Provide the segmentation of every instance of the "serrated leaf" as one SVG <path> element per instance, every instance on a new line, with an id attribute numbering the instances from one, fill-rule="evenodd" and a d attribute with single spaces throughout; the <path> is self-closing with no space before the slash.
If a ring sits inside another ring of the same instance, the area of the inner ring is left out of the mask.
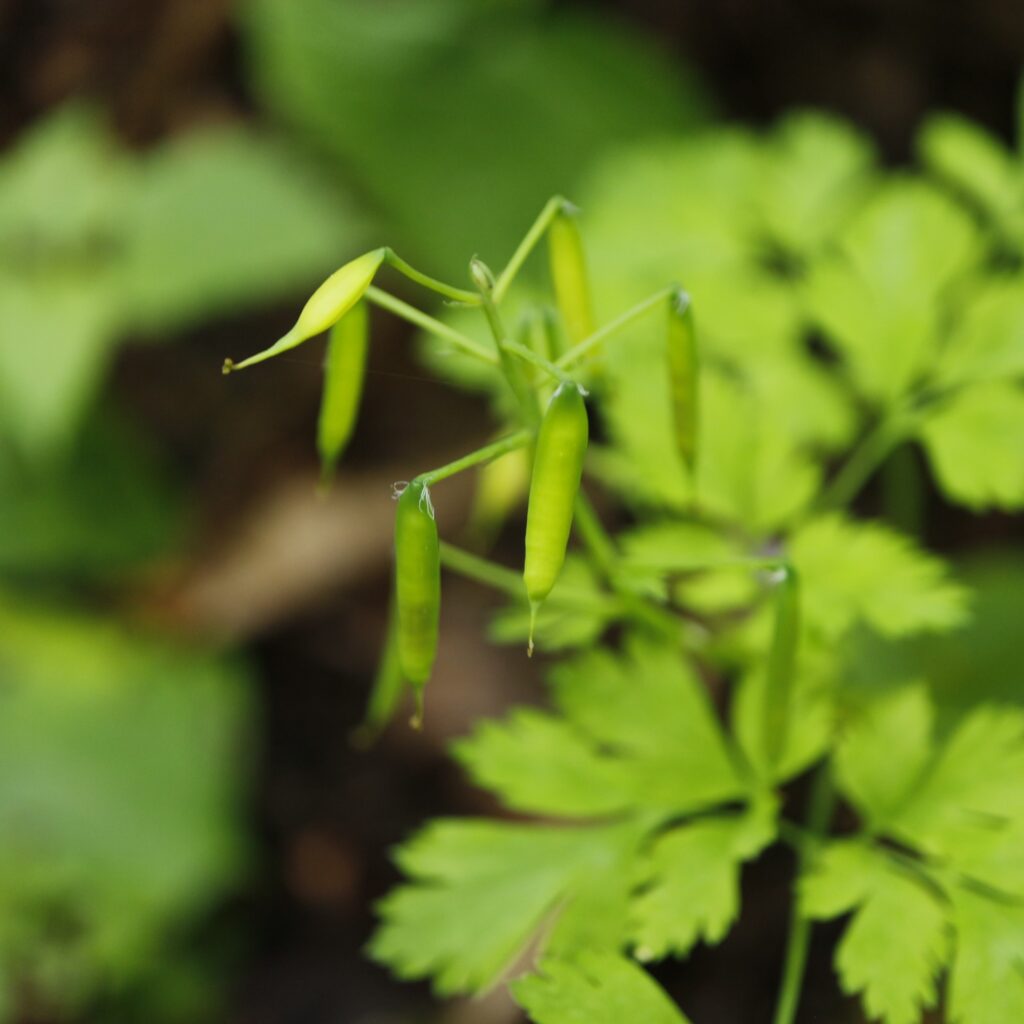
<path id="1" fill-rule="evenodd" d="M 918 549 L 913 541 L 879 522 L 855 522 L 836 513 L 812 520 L 798 530 L 791 540 L 790 555 L 800 574 L 804 595 L 804 616 L 809 629 L 830 640 L 837 639 L 859 620 L 885 636 L 898 636 L 920 631 L 946 631 L 966 621 L 968 592 L 948 579 L 948 570 L 942 561 Z"/>
<path id="2" fill-rule="evenodd" d="M 895 823 L 900 835 L 930 852 L 956 857 L 964 844 L 976 833 L 992 833 L 1006 827 L 1013 819 L 1024 817 L 1024 710 L 982 706 L 968 714 L 943 747 L 921 784 L 902 809 Z"/>
<path id="3" fill-rule="evenodd" d="M 687 1024 L 687 1019 L 646 972 L 634 962 L 614 953 L 592 953 L 570 960 L 545 960 L 537 973 L 518 980 L 512 986 L 513 995 L 536 1024 L 621 1024 L 627 1020 L 642 1021 L 646 1024 Z"/>
<path id="4" fill-rule="evenodd" d="M 934 709 L 926 688 L 913 684 L 870 703 L 843 728 L 835 757 L 837 780 L 842 791 L 875 828 L 884 826 L 892 814 L 899 811 L 907 798 L 920 783 L 933 755 L 932 740 Z"/>
<path id="5" fill-rule="evenodd" d="M 659 959 L 671 954 L 685 956 L 699 940 L 714 945 L 723 939 L 738 915 L 740 903 L 739 878 L 741 864 L 759 853 L 775 836 L 775 808 L 770 802 L 754 806 L 745 816 L 707 818 L 672 830 L 659 837 L 638 868 L 639 893 L 634 897 L 631 913 L 631 933 L 638 957 L 643 960 Z"/>
<path id="6" fill-rule="evenodd" d="M 856 842 L 831 843 L 818 857 L 812 872 L 801 881 L 802 908 L 813 917 L 830 917 L 853 910 L 853 915 L 836 950 L 835 963 L 844 992 L 861 996 L 868 1016 L 888 1024 L 917 1024 L 923 1011 L 937 1002 L 937 975 L 948 958 L 950 948 L 946 910 L 942 901 L 923 881 L 890 864 L 885 853 Z"/>
<path id="7" fill-rule="evenodd" d="M 1012 510 L 1024 505 L 1024 391 L 1010 383 L 994 382 L 967 388 L 924 422 L 920 434 L 939 484 L 951 500 L 977 510 L 992 506 Z"/>
<path id="8" fill-rule="evenodd" d="M 940 298 L 951 283 L 971 269 L 978 250 L 977 232 L 967 214 L 936 190 L 920 182 L 905 180 L 888 183 L 849 223 L 839 239 L 837 257 L 814 266 L 803 289 L 808 312 L 842 354 L 857 385 L 867 397 L 889 403 L 905 393 L 930 364 L 940 321 Z"/>
<path id="9" fill-rule="evenodd" d="M 985 896 L 958 887 L 952 892 L 953 918 L 956 929 L 955 951 L 949 981 L 949 1011 L 951 1024 L 1003 1024 L 1024 1018 L 1024 908 L 998 903 Z"/>
<path id="10" fill-rule="evenodd" d="M 585 817 L 606 814 L 629 809 L 635 792 L 623 763 L 600 755 L 593 745 L 562 719 L 532 709 L 519 709 L 502 722 L 483 722 L 469 738 L 459 741 L 453 748 L 453 754 L 466 768 L 478 784 L 498 793 L 510 808 L 544 814 Z"/>
<path id="11" fill-rule="evenodd" d="M 647 806 L 693 809 L 741 795 L 747 787 L 738 774 L 723 733 L 701 683 L 674 647 L 632 640 L 622 656 L 606 651 L 593 651 L 556 666 L 551 677 L 556 704 L 579 730 L 611 753 L 628 761 L 637 786 L 638 797 Z"/>
<path id="12" fill-rule="evenodd" d="M 620 862 L 631 855 L 637 836 L 633 827 L 550 828 L 481 821 L 434 821 L 399 850 L 396 859 L 410 880 L 387 896 L 378 906 L 381 922 L 368 951 L 402 978 L 432 977 L 438 994 L 477 992 L 489 987 L 522 953 L 552 914 L 582 891 L 591 892 L 594 878 L 626 869 Z"/>

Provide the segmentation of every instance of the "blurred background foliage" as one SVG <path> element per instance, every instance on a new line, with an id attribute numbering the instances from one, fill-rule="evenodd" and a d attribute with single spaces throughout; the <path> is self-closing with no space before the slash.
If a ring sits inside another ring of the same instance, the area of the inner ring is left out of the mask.
<path id="1" fill-rule="evenodd" d="M 25 2 L 0 7 L 6 149 L 0 159 L 0 1020 L 430 1020 L 422 992 L 396 989 L 359 957 L 385 847 L 431 812 L 480 801 L 438 765 L 437 750 L 472 719 L 536 685 L 479 643 L 478 597 L 454 590 L 441 667 L 453 680 L 424 739 L 393 736 L 373 755 L 351 754 L 345 736 L 358 720 L 381 633 L 388 544 L 385 482 L 488 429 L 481 403 L 430 386 L 394 324 L 380 332 L 354 471 L 325 504 L 312 499 L 315 355 L 223 388 L 219 361 L 273 337 L 317 279 L 360 249 L 386 242 L 429 272 L 459 280 L 473 252 L 499 265 L 551 193 L 580 201 L 601 316 L 610 316 L 676 276 L 694 293 L 715 359 L 746 369 L 751 387 L 739 394 L 726 372 L 708 397 L 719 477 L 703 483 L 724 510 L 744 506 L 748 430 L 762 445 L 766 502 L 756 516 L 767 531 L 784 519 L 901 373 L 914 374 L 947 324 L 944 267 L 984 254 L 994 267 L 1018 268 L 1024 237 L 1024 170 L 1009 101 L 1024 43 L 1024 17 L 997 2 L 972 5 L 932 32 L 930 11 L 908 2 L 883 13 L 851 0 L 829 15 L 687 3 L 546 3 L 541 0 L 203 0 L 76 5 Z M 947 503 L 911 449 L 863 500 L 954 555 L 967 551 L 961 575 L 976 588 L 974 619 L 942 642 L 865 642 L 866 688 L 926 673 L 947 713 L 983 696 L 1020 700 L 1012 640 L 1024 577 L 1019 556 L 978 550 L 1014 540 L 1007 517 L 970 518 Z M 659 444 L 644 331 L 609 353 L 618 383 L 598 464 L 610 487 L 637 508 L 671 510 L 685 485 Z M 967 282 L 962 329 L 973 367 L 992 323 L 1024 337 L 1018 284 L 994 294 L 989 279 Z M 800 337 L 809 316 L 855 367 L 856 394 L 836 390 Z M 907 276 L 868 281 L 882 301 L 859 304 L 848 266 L 870 273 L 890 250 L 896 222 Z M 886 160 L 910 155 L 915 143 L 933 183 L 880 185 Z M 590 642 L 590 622 L 541 623 L 553 647 Z M 448 1023 L 512 1019 L 481 1004 L 435 1011 Z M 983 480 L 944 488 L 969 506 L 993 505 Z M 910 330 L 907 367 L 892 367 L 884 339 Z M 431 349 L 428 364 L 475 390 L 455 359 Z M 494 624 L 499 639 L 518 639 L 523 617 L 514 607 Z M 821 113 L 789 111 L 814 104 L 851 114 L 862 129 Z M 764 132 L 722 123 L 733 115 L 773 121 Z M 845 256 L 834 265 L 817 257 L 838 240 Z M 958 110 L 916 128 L 932 105 Z M 723 969 L 750 953 L 741 934 Z M 706 601 L 741 601 L 724 584 Z M 700 1021 L 730 1018 L 710 1002 Z"/>

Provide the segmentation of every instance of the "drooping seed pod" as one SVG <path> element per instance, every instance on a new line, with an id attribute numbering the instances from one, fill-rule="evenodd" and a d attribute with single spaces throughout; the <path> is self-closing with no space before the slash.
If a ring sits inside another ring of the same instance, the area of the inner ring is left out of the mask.
<path id="1" fill-rule="evenodd" d="M 667 336 L 667 359 L 675 445 L 691 476 L 696 467 L 698 436 L 698 379 L 699 369 L 696 336 L 691 300 L 687 293 L 680 291 L 671 297 L 669 304 L 669 320 Z"/>
<path id="2" fill-rule="evenodd" d="M 791 696 L 796 666 L 800 627 L 799 582 L 795 569 L 788 565 L 779 571 L 775 599 L 775 621 L 766 669 L 767 674 L 764 710 L 764 751 L 769 769 L 776 766 L 786 747 Z"/>
<path id="3" fill-rule="evenodd" d="M 531 608 L 529 652 L 533 650 L 533 629 L 537 611 L 557 580 L 563 565 L 588 441 L 588 418 L 581 390 L 575 383 L 562 383 L 553 394 L 538 430 L 528 504 L 525 549 L 524 580 Z"/>
<path id="4" fill-rule="evenodd" d="M 333 273 L 310 297 L 292 328 L 281 338 L 268 348 L 236 364 L 231 360 L 224 360 L 223 373 L 251 366 L 290 350 L 334 325 L 363 297 L 385 257 L 387 250 L 380 247 L 349 262 Z"/>
<path id="5" fill-rule="evenodd" d="M 398 499 L 395 527 L 395 587 L 398 633 L 399 662 L 403 676 L 421 693 L 431 673 L 438 645 L 440 598 L 440 558 L 438 534 L 434 511 L 428 488 L 422 482 L 414 480 L 403 490 Z"/>
<path id="6" fill-rule="evenodd" d="M 324 481 L 329 479 L 351 436 L 356 420 L 362 394 L 369 335 L 369 317 L 366 303 L 360 300 L 330 329 L 325 360 L 323 389 L 318 424 L 318 447 Z"/>
<path id="7" fill-rule="evenodd" d="M 591 295 L 582 241 L 577 222 L 571 207 L 563 207 L 552 221 L 548 231 L 550 267 L 558 309 L 563 319 L 568 337 L 573 345 L 594 333 L 595 327 Z"/>

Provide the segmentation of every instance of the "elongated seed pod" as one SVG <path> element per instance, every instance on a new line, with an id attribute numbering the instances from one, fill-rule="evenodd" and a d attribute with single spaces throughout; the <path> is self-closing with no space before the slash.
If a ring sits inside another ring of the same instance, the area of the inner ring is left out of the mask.
<path id="1" fill-rule="evenodd" d="M 307 302 L 293 327 L 281 338 L 268 348 L 236 364 L 226 359 L 223 368 L 225 373 L 253 365 L 292 349 L 312 337 L 328 329 L 343 317 L 364 295 L 386 255 L 386 249 L 380 248 L 365 254 L 344 265 L 319 286 Z"/>
<path id="2" fill-rule="evenodd" d="M 318 446 L 324 480 L 329 479 L 351 436 L 356 420 L 362 394 L 369 335 L 369 317 L 366 303 L 360 300 L 330 330 L 326 355 L 323 390 L 318 423 Z"/>
<path id="3" fill-rule="evenodd" d="M 571 343 L 576 344 L 595 332 L 595 325 L 591 295 L 582 241 L 575 216 L 568 209 L 563 209 L 552 220 L 548 233 L 550 266 L 557 305 L 564 322 Z"/>
<path id="4" fill-rule="evenodd" d="M 428 488 L 421 482 L 415 480 L 407 486 L 398 499 L 395 528 L 396 603 L 397 608 L 399 661 L 403 676 L 418 689 L 422 688 L 429 678 L 435 658 L 438 641 L 440 598 L 440 561 L 438 531 Z"/>
<path id="5" fill-rule="evenodd" d="M 675 444 L 684 463 L 692 475 L 696 466 L 698 435 L 698 355 L 692 304 L 686 292 L 679 292 L 670 299 L 669 320 L 667 336 L 667 358 Z"/>
<path id="6" fill-rule="evenodd" d="M 533 625 L 539 605 L 550 594 L 563 566 L 588 440 L 588 418 L 581 391 L 574 383 L 562 383 L 553 394 L 538 430 L 528 504 L 525 549 L 524 580 L 531 608 L 530 652 L 533 646 Z"/>
<path id="7" fill-rule="evenodd" d="M 799 588 L 798 576 L 792 566 L 787 566 L 781 570 L 775 598 L 775 623 L 766 669 L 767 675 L 764 710 L 764 751 L 769 769 L 776 766 L 785 748 L 787 737 L 791 695 L 795 671 L 800 627 Z"/>

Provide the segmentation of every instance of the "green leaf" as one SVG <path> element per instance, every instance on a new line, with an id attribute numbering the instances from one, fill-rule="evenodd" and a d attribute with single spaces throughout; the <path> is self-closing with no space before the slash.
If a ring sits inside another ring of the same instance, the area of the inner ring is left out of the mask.
<path id="1" fill-rule="evenodd" d="M 893 814 L 900 811 L 908 795 L 919 785 L 932 757 L 933 706 L 925 687 L 913 684 L 871 703 L 843 729 L 836 753 L 836 773 L 840 788 L 874 828 L 885 826 Z"/>
<path id="2" fill-rule="evenodd" d="M 256 300 L 264 303 L 308 288 L 344 261 L 363 240 L 367 229 L 364 218 L 280 144 L 247 132 L 236 130 L 190 134 L 154 151 L 140 165 L 140 186 L 134 203 L 129 206 L 130 223 L 121 282 L 126 313 L 132 323 L 152 331 L 176 329 L 212 314 L 234 311 Z"/>
<path id="3" fill-rule="evenodd" d="M 1007 382 L 994 382 L 965 389 L 923 423 L 920 434 L 939 484 L 950 499 L 976 510 L 992 507 L 1014 510 L 1024 504 L 1024 390 Z"/>
<path id="4" fill-rule="evenodd" d="M 800 528 L 791 539 L 790 556 L 799 573 L 804 590 L 804 617 L 809 629 L 828 640 L 836 640 L 858 621 L 886 636 L 898 636 L 920 631 L 946 631 L 964 623 L 967 615 L 967 590 L 949 580 L 947 567 L 938 559 L 918 549 L 913 541 L 878 522 L 855 522 L 835 513 L 812 520 Z"/>
<path id="5" fill-rule="evenodd" d="M 646 39 L 601 20 L 567 11 L 555 20 L 523 3 L 474 4 L 461 0 L 439 0 L 427 11 L 414 0 L 402 0 L 383 9 L 375 0 L 262 0 L 245 6 L 244 25 L 256 82 L 271 105 L 313 139 L 389 213 L 398 246 L 409 247 L 414 260 L 428 259 L 439 274 L 463 274 L 467 259 L 476 251 L 496 265 L 507 257 L 551 193 L 570 192 L 582 171 L 609 146 L 691 125 L 703 115 L 703 101 Z M 465 132 L 465 124 L 487 123 L 487 132 Z"/>
<path id="6" fill-rule="evenodd" d="M 998 276 L 986 279 L 967 299 L 947 344 L 942 351 L 936 371 L 937 380 L 945 386 L 996 380 L 1024 375 L 1024 282 L 1015 277 Z"/>
<path id="7" fill-rule="evenodd" d="M 548 828 L 504 823 L 436 820 L 398 850 L 397 863 L 411 880 L 388 895 L 378 907 L 382 922 L 369 947 L 370 954 L 403 978 L 433 977 L 436 991 L 442 995 L 485 990 L 510 968 L 553 913 L 582 892 L 593 892 L 593 878 L 621 872 L 636 843 L 635 829 L 622 827 Z"/>
<path id="8" fill-rule="evenodd" d="M 1019 166 L 1003 144 L 979 126 L 957 115 L 941 114 L 930 117 L 919 134 L 917 145 L 921 156 L 927 166 L 979 205 L 998 231 L 1017 235 L 1024 226 L 1024 180 Z"/>
<path id="9" fill-rule="evenodd" d="M 967 214 L 936 190 L 913 180 L 898 180 L 885 185 L 848 224 L 839 238 L 837 257 L 814 266 L 803 291 L 809 313 L 846 360 L 852 378 L 865 395 L 880 402 L 892 402 L 907 391 L 931 364 L 942 310 L 940 302 L 949 286 L 969 271 L 978 253 L 978 234 Z"/>
<path id="10" fill-rule="evenodd" d="M 681 810 L 697 808 L 744 794 L 746 787 L 737 772 L 733 758 L 702 683 L 674 647 L 631 640 L 623 656 L 602 650 L 592 651 L 556 666 L 551 677 L 556 705 L 579 730 L 612 754 L 627 760 L 639 791 L 636 799 L 649 807 L 666 807 Z"/>
<path id="11" fill-rule="evenodd" d="M 223 897 L 243 866 L 242 791 L 250 765 L 242 744 L 249 722 L 248 681 L 236 665 L 199 653 L 190 653 L 147 638 L 114 622 L 0 596 L 0 888 L 0 962 L 18 964 L 18 976 L 56 1006 L 71 1007 L 85 999 L 146 977 L 167 950 L 172 938 Z M 64 963 L 60 974 L 48 977 L 39 951 L 49 950 Z M 56 939 L 53 921 L 73 922 L 75 927 Z"/>
<path id="12" fill-rule="evenodd" d="M 949 992 L 949 1012 L 951 1024 L 999 1024 L 1024 1018 L 1024 909 L 1020 905 L 1008 906 L 964 889 L 956 889 L 953 894 L 954 921 L 957 933 L 955 953 L 950 975 Z"/>
<path id="13" fill-rule="evenodd" d="M 784 250 L 798 254 L 812 253 L 835 234 L 861 199 L 875 162 L 875 151 L 868 139 L 841 120 L 813 111 L 802 111 L 787 115 L 777 126 L 768 140 L 768 157 L 758 207 L 767 236 Z"/>
<path id="14" fill-rule="evenodd" d="M 766 801 L 739 817 L 711 817 L 672 830 L 659 837 L 639 866 L 638 881 L 642 888 L 632 903 L 632 938 L 640 960 L 660 959 L 670 954 L 685 956 L 699 940 L 715 945 L 723 939 L 739 914 L 740 901 L 739 876 L 741 864 L 758 853 L 775 838 L 775 805 Z"/>
<path id="15" fill-rule="evenodd" d="M 571 960 L 549 959 L 542 962 L 537 973 L 522 978 L 512 985 L 512 994 L 536 1024 L 621 1024 L 625 1021 L 642 1021 L 646 1024 L 687 1024 L 687 1019 L 648 974 L 632 961 L 614 953 L 590 953 Z"/>
<path id="16" fill-rule="evenodd" d="M 883 852 L 851 842 L 828 845 L 810 875 L 802 881 L 802 907 L 814 917 L 830 917 L 853 909 L 853 915 L 836 950 L 835 963 L 844 992 L 861 995 L 868 1016 L 888 1024 L 917 1024 L 923 1011 L 937 1002 L 937 975 L 949 957 L 950 947 L 945 907 L 935 893 L 920 880 L 890 864 Z"/>
<path id="17" fill-rule="evenodd" d="M 623 769 L 623 762 L 601 756 L 590 742 L 564 720 L 531 709 L 519 709 L 503 722 L 484 722 L 471 737 L 457 743 L 453 749 L 454 756 L 464 765 L 477 783 L 500 794 L 504 802 L 513 809 L 545 814 L 572 816 L 596 816 L 630 809 L 636 788 L 630 785 L 630 773 Z"/>

